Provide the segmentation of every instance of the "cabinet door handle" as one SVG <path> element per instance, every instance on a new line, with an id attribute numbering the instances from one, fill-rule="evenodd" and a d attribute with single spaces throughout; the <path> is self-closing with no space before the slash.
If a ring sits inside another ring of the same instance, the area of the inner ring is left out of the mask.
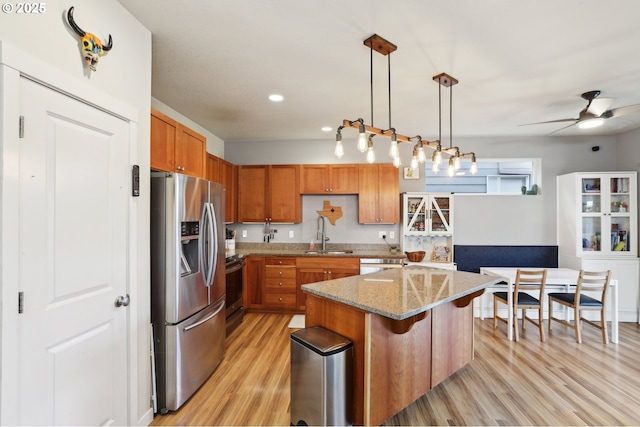
<path id="1" fill-rule="evenodd" d="M 281 297 L 280 296 L 279 301 L 283 301 L 283 298 Z"/>
<path id="2" fill-rule="evenodd" d="M 282 282 L 279 282 L 279 286 L 282 287 Z"/>

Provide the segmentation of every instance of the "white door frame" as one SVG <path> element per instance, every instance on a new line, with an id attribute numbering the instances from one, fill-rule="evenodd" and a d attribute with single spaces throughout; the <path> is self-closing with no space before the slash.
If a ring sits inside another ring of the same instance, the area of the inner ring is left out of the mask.
<path id="1" fill-rule="evenodd" d="M 16 400 L 18 383 L 18 361 L 16 328 L 11 326 L 18 323 L 17 297 L 19 280 L 18 259 L 19 236 L 18 231 L 19 207 L 19 161 L 19 80 L 21 75 L 26 76 L 56 90 L 130 122 L 130 150 L 129 157 L 131 165 L 137 164 L 137 134 L 138 112 L 135 108 L 109 96 L 86 81 L 80 80 L 0 40 L 0 326 L 0 421 L 0 425 L 16 425 L 18 420 Z M 137 231 L 137 220 L 138 212 L 137 199 L 132 197 L 129 204 L 128 248 L 129 260 L 127 275 L 127 289 L 133 303 L 129 307 L 128 337 L 129 385 L 129 406 L 128 424 L 137 423 L 138 389 L 148 385 L 138 384 L 138 341 L 147 339 L 139 334 L 137 301 L 139 288 L 137 281 L 138 262 L 135 256 L 138 252 Z"/>

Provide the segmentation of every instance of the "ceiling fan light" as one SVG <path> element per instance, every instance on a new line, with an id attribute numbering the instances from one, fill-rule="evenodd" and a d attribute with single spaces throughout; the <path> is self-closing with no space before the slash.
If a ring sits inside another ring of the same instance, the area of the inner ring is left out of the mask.
<path id="1" fill-rule="evenodd" d="M 604 119 L 599 117 L 595 117 L 597 118 L 592 118 L 580 121 L 577 123 L 577 127 L 581 129 L 587 129 L 594 128 L 600 126 L 604 123 Z"/>

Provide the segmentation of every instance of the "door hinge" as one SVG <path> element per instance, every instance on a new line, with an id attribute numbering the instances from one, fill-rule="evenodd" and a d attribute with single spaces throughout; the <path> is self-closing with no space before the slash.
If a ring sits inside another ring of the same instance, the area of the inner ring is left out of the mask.
<path id="1" fill-rule="evenodd" d="M 21 314 L 23 313 L 24 305 L 24 292 L 20 291 L 18 294 L 18 313 Z"/>
<path id="2" fill-rule="evenodd" d="M 19 119 L 19 138 L 24 138 L 24 116 L 20 116 Z"/>

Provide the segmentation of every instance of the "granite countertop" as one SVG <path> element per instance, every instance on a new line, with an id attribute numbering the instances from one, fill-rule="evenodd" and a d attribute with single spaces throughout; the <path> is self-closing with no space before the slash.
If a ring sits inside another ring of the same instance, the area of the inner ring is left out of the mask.
<path id="1" fill-rule="evenodd" d="M 451 270 L 446 270 L 417 266 L 411 266 L 401 269 L 391 269 L 368 274 L 302 285 L 302 291 L 333 300 L 396 320 L 403 320 L 437 306 L 460 298 L 486 288 L 503 280 L 498 277 Z"/>
<path id="2" fill-rule="evenodd" d="M 242 243 L 236 243 L 235 254 L 246 256 L 261 256 L 304 257 L 308 256 L 337 257 L 368 258 L 381 258 L 404 259 L 406 255 L 400 251 L 392 253 L 386 245 L 346 244 L 337 244 L 327 245 L 327 251 L 320 254 L 320 247 L 316 246 L 313 253 L 309 253 L 309 244 L 284 244 Z"/>

